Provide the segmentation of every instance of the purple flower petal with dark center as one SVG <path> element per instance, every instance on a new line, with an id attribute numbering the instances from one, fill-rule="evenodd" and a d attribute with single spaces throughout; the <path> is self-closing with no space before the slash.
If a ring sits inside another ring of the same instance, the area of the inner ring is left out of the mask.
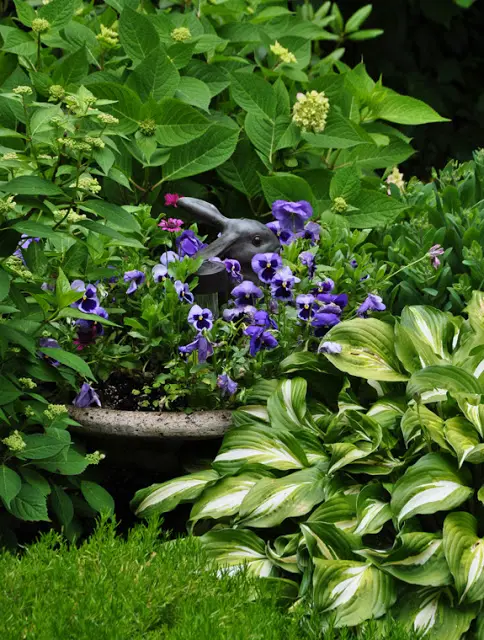
<path id="1" fill-rule="evenodd" d="M 203 309 L 198 305 L 194 305 L 190 310 L 188 316 L 188 322 L 193 326 L 200 332 L 204 330 L 210 330 L 213 325 L 213 317 L 212 312 L 207 308 Z"/>
<path id="2" fill-rule="evenodd" d="M 273 349 L 279 344 L 276 338 L 262 327 L 257 325 L 251 325 L 244 330 L 244 334 L 250 337 L 250 347 L 249 352 L 251 356 L 255 356 L 261 349 Z"/>
<path id="3" fill-rule="evenodd" d="M 188 304 L 193 304 L 194 300 L 194 295 L 190 291 L 188 284 L 180 282 L 178 279 L 174 284 L 178 297 L 180 301 L 190 303 Z"/>
<path id="4" fill-rule="evenodd" d="M 314 308 L 315 304 L 315 299 L 313 295 L 309 294 L 303 294 L 297 296 L 296 301 L 296 306 L 298 310 L 298 317 L 302 320 L 307 322 L 313 317 L 315 310 Z"/>
<path id="5" fill-rule="evenodd" d="M 94 285 L 88 284 L 86 288 L 80 301 L 73 303 L 73 306 L 77 307 L 81 312 L 86 313 L 94 313 L 96 308 L 100 305 L 97 296 L 97 290 Z"/>
<path id="6" fill-rule="evenodd" d="M 311 293 L 317 297 L 319 295 L 331 292 L 334 288 L 335 284 L 333 280 L 327 277 L 325 280 L 318 283 L 316 287 L 312 289 Z"/>
<path id="7" fill-rule="evenodd" d="M 348 298 L 347 294 L 330 294 L 332 293 L 320 294 L 319 293 L 314 297 L 320 302 L 324 304 L 334 304 L 343 309 L 347 306 L 348 302 Z"/>
<path id="8" fill-rule="evenodd" d="M 375 294 L 368 294 L 368 295 L 364 302 L 360 306 L 357 310 L 357 314 L 361 317 L 367 317 L 368 312 L 375 311 L 382 311 L 386 309 L 381 297 Z"/>
<path id="9" fill-rule="evenodd" d="M 300 253 L 299 258 L 300 263 L 308 268 L 308 273 L 310 279 L 314 276 L 315 266 L 315 256 L 312 252 L 308 251 L 304 251 Z"/>
<path id="10" fill-rule="evenodd" d="M 272 281 L 271 289 L 271 293 L 276 300 L 290 301 L 293 297 L 292 289 L 296 283 L 300 282 L 300 279 L 293 275 L 289 267 L 285 266 L 277 271 Z"/>
<path id="11" fill-rule="evenodd" d="M 184 346 L 179 347 L 180 353 L 185 354 L 190 354 L 197 349 L 198 353 L 198 359 L 200 363 L 206 362 L 207 358 L 213 355 L 213 348 L 212 344 L 208 341 L 206 337 L 201 334 L 198 334 L 194 341 Z"/>
<path id="12" fill-rule="evenodd" d="M 270 283 L 275 275 L 276 271 L 282 267 L 282 258 L 276 253 L 259 253 L 254 255 L 251 261 L 252 270 L 256 273 L 261 281 L 265 283 Z"/>
<path id="13" fill-rule="evenodd" d="M 168 278 L 169 280 L 168 269 L 164 264 L 160 264 L 153 267 L 152 272 L 153 279 L 156 283 L 160 283 L 165 282 Z"/>
<path id="14" fill-rule="evenodd" d="M 302 200 L 303 201 L 292 202 L 281 200 L 276 200 L 272 205 L 272 213 L 274 218 L 280 222 L 281 229 L 286 229 L 294 233 L 303 230 L 305 221 L 309 219 L 313 214 L 313 210 L 309 202 Z"/>
<path id="15" fill-rule="evenodd" d="M 288 245 L 295 241 L 297 237 L 293 232 L 287 229 L 282 229 L 280 223 L 277 221 L 273 221 L 266 224 L 266 226 L 272 230 L 277 236 L 279 240 L 282 245 Z"/>
<path id="16" fill-rule="evenodd" d="M 230 259 L 226 259 L 223 261 L 227 272 L 234 282 L 242 282 L 243 278 L 241 271 L 241 266 L 239 260 Z"/>
<path id="17" fill-rule="evenodd" d="M 186 256 L 193 257 L 196 253 L 207 245 L 200 240 L 192 230 L 188 229 L 189 230 L 184 230 L 180 236 L 176 238 L 176 244 L 180 257 L 184 257 Z"/>
<path id="18" fill-rule="evenodd" d="M 253 324 L 266 328 L 278 329 L 278 326 L 274 319 L 273 320 L 265 310 L 259 310 L 254 313 L 253 318 Z"/>
<path id="19" fill-rule="evenodd" d="M 318 353 L 322 353 L 330 355 L 334 355 L 338 354 L 342 352 L 342 345 L 336 342 L 326 341 L 320 345 L 318 349 Z"/>
<path id="20" fill-rule="evenodd" d="M 127 290 L 127 294 L 129 295 L 135 292 L 139 286 L 145 282 L 145 275 L 143 271 L 137 270 L 131 270 L 124 273 L 124 282 L 130 282 L 129 286 Z"/>
<path id="21" fill-rule="evenodd" d="M 310 324 L 315 328 L 315 335 L 320 336 L 325 334 L 329 328 L 339 323 L 340 319 L 339 315 L 332 313 L 328 313 L 323 311 L 315 314 Z"/>
<path id="22" fill-rule="evenodd" d="M 231 295 L 235 298 L 236 305 L 241 307 L 249 305 L 254 305 L 256 300 L 263 297 L 262 290 L 250 281 L 244 281 L 236 287 L 231 291 Z"/>
<path id="23" fill-rule="evenodd" d="M 99 397 L 95 390 L 87 383 L 83 383 L 79 392 L 79 393 L 73 401 L 73 405 L 79 408 L 86 408 L 95 405 L 101 408 L 101 402 Z"/>
<path id="24" fill-rule="evenodd" d="M 238 384 L 234 381 L 226 374 L 220 374 L 217 379 L 217 386 L 222 390 L 222 396 L 227 395 L 234 395 L 238 388 Z"/>
<path id="25" fill-rule="evenodd" d="M 349 263 L 352 268 L 355 269 L 357 268 L 358 264 L 356 260 L 355 259 L 351 259 Z"/>
<path id="26" fill-rule="evenodd" d="M 223 318 L 226 322 L 230 322 L 241 319 L 245 316 L 252 321 L 256 312 L 256 308 L 250 305 L 243 306 L 237 306 L 232 308 L 228 308 L 223 311 Z"/>
<path id="27" fill-rule="evenodd" d="M 298 233 L 298 237 L 309 240 L 312 245 L 318 244 L 321 232 L 321 228 L 319 224 L 312 222 L 308 222 L 305 226 L 303 230 Z"/>

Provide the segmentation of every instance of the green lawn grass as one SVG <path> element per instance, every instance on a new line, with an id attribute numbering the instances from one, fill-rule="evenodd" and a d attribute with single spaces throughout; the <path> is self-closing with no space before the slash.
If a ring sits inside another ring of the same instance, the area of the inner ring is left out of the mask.
<path id="1" fill-rule="evenodd" d="M 407 636 L 390 623 L 382 635 L 372 623 L 357 635 L 347 630 L 322 634 L 318 619 L 301 611 L 296 615 L 289 614 L 274 583 L 250 579 L 245 575 L 218 577 L 214 569 L 207 570 L 206 558 L 196 538 L 177 539 L 167 544 L 159 536 L 159 524 L 137 525 L 126 538 L 118 537 L 114 524 L 103 523 L 91 537 L 79 547 L 68 546 L 56 533 L 45 534 L 19 556 L 8 552 L 0 553 L 0 626 L 3 640 L 321 640 L 378 640 L 406 640 Z"/>

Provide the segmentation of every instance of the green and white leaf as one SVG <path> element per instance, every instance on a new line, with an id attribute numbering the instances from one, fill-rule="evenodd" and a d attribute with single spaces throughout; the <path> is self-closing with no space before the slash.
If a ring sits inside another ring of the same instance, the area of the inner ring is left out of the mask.
<path id="1" fill-rule="evenodd" d="M 267 408 L 272 428 L 278 430 L 278 429 L 299 430 L 307 425 L 305 418 L 307 409 L 306 404 L 307 383 L 305 379 L 301 378 L 284 379 L 278 386 L 277 390 L 269 397 L 267 404 Z"/>
<path id="2" fill-rule="evenodd" d="M 392 519 L 392 514 L 390 504 L 388 501 L 388 495 L 379 484 L 368 484 L 362 489 L 357 498 L 357 517 L 358 523 L 356 528 L 353 533 L 360 536 L 379 533 L 386 522 Z"/>
<path id="3" fill-rule="evenodd" d="M 479 383 L 476 378 L 461 368 L 451 365 L 444 365 L 442 366 L 430 366 L 423 369 L 412 374 L 407 386 L 407 395 L 411 398 L 418 398 L 425 404 L 444 401 L 447 397 L 447 392 L 470 394 L 481 394 L 481 388 Z"/>
<path id="4" fill-rule="evenodd" d="M 444 428 L 445 438 L 455 452 L 459 463 L 460 468 L 465 461 L 470 463 L 477 464 L 484 462 L 484 444 L 481 443 L 477 432 L 472 424 L 460 415 L 446 420 Z"/>
<path id="5" fill-rule="evenodd" d="M 478 524 L 476 518 L 469 513 L 457 512 L 448 515 L 444 521 L 443 536 L 444 551 L 451 572 L 454 578 L 456 588 L 460 598 L 459 603 L 466 601 L 471 603 L 481 601 L 484 597 L 484 539 L 477 536 Z"/>
<path id="6" fill-rule="evenodd" d="M 214 560 L 221 568 L 221 572 L 233 575 L 246 568 L 249 574 L 259 577 L 268 577 L 276 573 L 274 566 L 267 556 L 265 542 L 251 531 L 245 530 L 224 529 L 211 531 L 203 535 L 200 539 L 206 551 L 208 558 Z"/>
<path id="7" fill-rule="evenodd" d="M 311 558 L 320 558 L 330 560 L 352 560 L 354 557 L 354 550 L 361 546 L 361 537 L 344 531 L 336 526 L 335 524 L 319 522 L 309 520 L 300 526 L 304 540 L 304 545 Z"/>

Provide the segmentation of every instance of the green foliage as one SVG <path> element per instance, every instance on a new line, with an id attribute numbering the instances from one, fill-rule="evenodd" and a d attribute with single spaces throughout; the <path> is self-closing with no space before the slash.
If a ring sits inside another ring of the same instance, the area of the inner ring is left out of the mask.
<path id="1" fill-rule="evenodd" d="M 235 412 L 233 429 L 228 432 L 210 470 L 202 471 L 210 480 L 189 496 L 182 487 L 193 481 L 190 475 L 138 492 L 132 503 L 139 516 L 165 512 L 182 500 L 194 503 L 188 525 L 198 531 L 209 556 L 234 573 L 246 566 L 251 575 L 289 579 L 299 584 L 298 601 L 310 603 L 327 623 L 340 627 L 354 626 L 392 611 L 411 633 L 437 640 L 444 631 L 453 640 L 478 637 L 480 607 L 484 598 L 484 556 L 482 552 L 482 474 L 484 425 L 482 339 L 482 311 L 479 304 L 468 307 L 468 320 L 424 305 L 408 307 L 390 323 L 374 319 L 348 319 L 330 329 L 323 339 L 340 350 L 326 356 L 308 352 L 289 357 L 281 366 L 290 372 L 308 372 L 308 381 L 297 377 L 280 381 L 275 391 L 266 386 L 253 394 L 266 402 Z M 339 391 L 337 407 L 320 403 L 321 389 L 337 377 Z M 482 292 L 475 292 L 474 300 L 482 299 Z M 169 493 L 170 503 L 162 498 Z"/>

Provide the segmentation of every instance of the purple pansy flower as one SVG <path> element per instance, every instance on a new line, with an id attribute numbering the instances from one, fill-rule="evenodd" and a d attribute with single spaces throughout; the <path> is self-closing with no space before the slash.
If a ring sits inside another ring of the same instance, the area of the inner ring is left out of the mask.
<path id="1" fill-rule="evenodd" d="M 342 352 L 342 345 L 336 342 L 326 341 L 320 345 L 318 349 L 318 353 L 322 353 L 332 355 L 338 354 Z"/>
<path id="2" fill-rule="evenodd" d="M 341 309 L 343 309 L 347 306 L 348 302 L 348 298 L 347 294 L 338 294 L 324 293 L 322 294 L 318 294 L 315 296 L 318 301 L 323 304 L 327 305 L 331 304 L 336 305 Z"/>
<path id="3" fill-rule="evenodd" d="M 180 236 L 176 238 L 176 244 L 180 257 L 183 257 L 187 256 L 191 257 L 195 255 L 199 250 L 203 248 L 207 245 L 200 240 L 192 230 L 188 229 L 189 230 L 184 230 Z"/>
<path id="4" fill-rule="evenodd" d="M 258 253 L 253 256 L 251 262 L 252 270 L 256 273 L 261 281 L 265 283 L 271 283 L 276 271 L 282 267 L 282 258 L 276 253 Z"/>
<path id="5" fill-rule="evenodd" d="M 254 305 L 256 300 L 264 296 L 260 288 L 250 281 L 244 281 L 236 287 L 231 291 L 231 295 L 235 298 L 235 302 L 237 306 L 241 306 Z"/>
<path id="6" fill-rule="evenodd" d="M 238 384 L 234 381 L 226 374 L 220 374 L 217 379 L 217 386 L 222 390 L 222 396 L 226 395 L 226 394 L 230 395 L 234 395 L 238 388 Z"/>
<path id="7" fill-rule="evenodd" d="M 234 259 L 226 259 L 223 261 L 227 272 L 229 274 L 233 281 L 238 282 L 242 282 L 243 278 L 241 271 L 241 266 L 239 261 Z"/>
<path id="8" fill-rule="evenodd" d="M 264 327 L 257 325 L 251 325 L 244 330 L 244 334 L 250 337 L 250 347 L 249 351 L 251 356 L 255 356 L 261 349 L 274 349 L 278 344 L 277 339 L 268 331 L 266 331 Z"/>
<path id="9" fill-rule="evenodd" d="M 368 295 L 364 302 L 360 306 L 357 310 L 357 314 L 361 317 L 367 317 L 368 312 L 373 311 L 382 311 L 386 309 L 381 297 L 375 294 L 368 294 Z"/>
<path id="10" fill-rule="evenodd" d="M 73 303 L 73 306 L 77 307 L 81 312 L 86 313 L 94 313 L 99 305 L 99 301 L 97 297 L 97 290 L 94 285 L 88 284 L 86 287 L 82 297 L 80 301 Z"/>
<path id="11" fill-rule="evenodd" d="M 308 268 L 308 274 L 311 279 L 314 276 L 315 266 L 315 257 L 313 253 L 309 251 L 302 251 L 299 256 L 299 260 L 302 264 Z"/>
<path id="12" fill-rule="evenodd" d="M 169 279 L 168 268 L 164 264 L 160 264 L 153 267 L 152 272 L 153 279 L 156 283 L 160 283 L 164 282 Z"/>
<path id="13" fill-rule="evenodd" d="M 339 323 L 340 319 L 339 315 L 335 313 L 324 311 L 318 311 L 314 316 L 310 324 L 315 328 L 315 335 L 318 336 L 324 335 L 329 328 Z"/>
<path id="14" fill-rule="evenodd" d="M 297 296 L 296 301 L 296 306 L 298 310 L 298 317 L 302 320 L 307 322 L 312 318 L 314 314 L 314 310 L 315 300 L 314 296 L 310 294 L 303 294 Z"/>
<path id="15" fill-rule="evenodd" d="M 213 316 L 211 311 L 207 308 L 203 309 L 198 305 L 194 305 L 190 310 L 188 316 L 188 322 L 197 329 L 198 332 L 202 332 L 204 330 L 210 330 L 213 325 Z"/>
<path id="16" fill-rule="evenodd" d="M 95 390 L 87 383 L 83 383 L 79 393 L 73 401 L 73 405 L 79 408 L 86 408 L 95 405 L 101 408 L 101 402 L 99 397 Z"/>
<path id="17" fill-rule="evenodd" d="M 334 281 L 330 278 L 326 278 L 325 280 L 318 283 L 316 287 L 312 289 L 311 293 L 318 298 L 319 295 L 329 293 L 334 289 L 335 285 Z"/>
<path id="18" fill-rule="evenodd" d="M 256 308 L 250 305 L 246 305 L 244 306 L 237 306 L 232 308 L 228 308 L 223 311 L 223 319 L 228 322 L 241 319 L 244 315 L 252 321 L 256 312 Z"/>
<path id="19" fill-rule="evenodd" d="M 267 312 L 263 310 L 259 310 L 254 313 L 253 318 L 253 324 L 266 328 L 272 328 L 277 330 L 278 326 L 274 319 L 273 320 Z"/>
<path id="20" fill-rule="evenodd" d="M 180 301 L 190 303 L 188 304 L 193 304 L 194 300 L 194 295 L 190 291 L 188 284 L 180 282 L 178 279 L 174 284 L 178 297 Z"/>
<path id="21" fill-rule="evenodd" d="M 357 259 L 351 259 L 349 263 L 352 268 L 355 269 L 357 268 L 358 264 L 356 260 Z"/>
<path id="22" fill-rule="evenodd" d="M 313 214 L 313 210 L 309 202 L 303 200 L 295 202 L 291 202 L 282 200 L 276 200 L 272 205 L 272 213 L 274 218 L 279 221 L 282 229 L 288 229 L 293 232 L 303 231 L 305 221 L 309 219 Z"/>
<path id="23" fill-rule="evenodd" d="M 97 337 L 104 335 L 104 329 L 101 323 L 96 320 L 77 319 L 75 323 L 78 334 L 77 338 L 73 341 L 77 346 L 77 350 L 81 350 L 93 343 Z M 97 307 L 94 314 L 106 319 L 108 318 L 108 313 L 101 307 Z"/>
<path id="24" fill-rule="evenodd" d="M 180 258 L 176 252 L 170 250 L 165 252 L 161 255 L 159 260 L 161 264 L 167 267 L 169 263 L 178 261 L 181 259 Z"/>
<path id="25" fill-rule="evenodd" d="M 60 349 L 60 346 L 56 339 L 43 337 L 44 338 L 40 338 L 39 343 L 40 347 L 46 348 L 56 348 Z M 60 365 L 60 362 L 45 354 L 41 352 L 36 355 L 48 361 L 51 365 L 56 367 Z"/>
<path id="26" fill-rule="evenodd" d="M 25 266 L 25 260 L 22 253 L 21 249 L 27 249 L 32 242 L 39 242 L 41 238 L 37 237 L 30 237 L 26 234 L 21 234 L 21 241 L 18 246 L 16 250 L 14 251 L 13 255 L 21 259 Z"/>
<path id="27" fill-rule="evenodd" d="M 321 232 L 321 228 L 320 225 L 314 222 L 308 222 L 302 231 L 298 233 L 298 237 L 310 240 L 311 244 L 318 244 Z"/>
<path id="28" fill-rule="evenodd" d="M 206 362 L 207 358 L 213 355 L 213 348 L 212 344 L 208 341 L 206 337 L 201 334 L 198 334 L 194 341 L 184 346 L 179 347 L 180 353 L 185 354 L 190 354 L 197 349 L 198 353 L 198 359 L 200 363 Z"/>
<path id="29" fill-rule="evenodd" d="M 293 275 L 289 267 L 285 266 L 277 271 L 272 281 L 271 290 L 271 294 L 277 299 L 287 301 L 292 300 L 293 296 L 292 290 L 295 284 L 301 280 Z"/>
<path id="30" fill-rule="evenodd" d="M 279 239 L 280 243 L 283 245 L 288 245 L 292 243 L 297 237 L 288 229 L 282 229 L 281 224 L 277 221 L 273 221 L 266 224 L 266 226 L 272 230 L 276 235 Z"/>
<path id="31" fill-rule="evenodd" d="M 130 270 L 124 273 L 124 282 L 128 282 L 130 283 L 126 293 L 129 295 L 135 292 L 139 286 L 145 282 L 145 276 L 144 272 L 134 269 L 136 270 Z"/>

